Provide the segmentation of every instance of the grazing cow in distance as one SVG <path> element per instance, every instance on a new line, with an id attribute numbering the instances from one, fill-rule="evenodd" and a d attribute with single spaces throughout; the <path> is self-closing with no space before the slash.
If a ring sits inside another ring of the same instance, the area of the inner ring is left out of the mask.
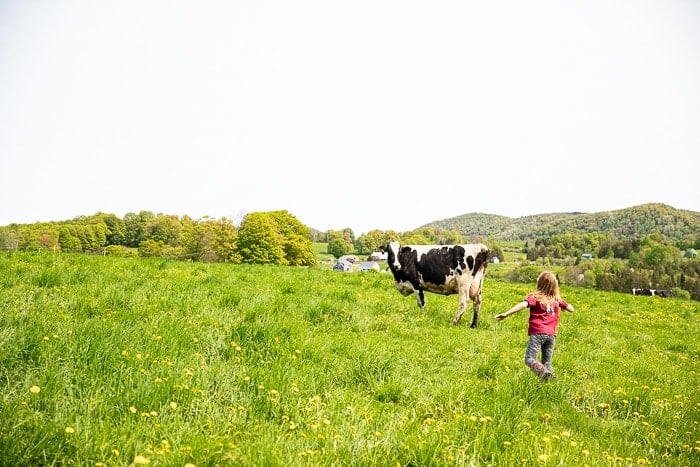
<path id="1" fill-rule="evenodd" d="M 387 263 L 394 277 L 396 288 L 404 297 L 416 292 L 417 305 L 423 310 L 425 306 L 424 291 L 444 295 L 459 294 L 459 306 L 452 322 L 455 326 L 459 323 L 468 303 L 470 297 L 473 302 L 473 316 L 470 328 L 476 328 L 482 298 L 481 293 L 487 266 L 491 252 L 484 244 L 438 245 L 402 245 L 397 241 L 392 241 L 388 245 L 380 247 L 380 251 L 387 253 Z"/>
<path id="2" fill-rule="evenodd" d="M 632 294 L 635 295 L 654 296 L 658 296 L 664 298 L 671 297 L 672 293 L 668 290 L 647 289 L 645 288 L 632 288 Z"/>

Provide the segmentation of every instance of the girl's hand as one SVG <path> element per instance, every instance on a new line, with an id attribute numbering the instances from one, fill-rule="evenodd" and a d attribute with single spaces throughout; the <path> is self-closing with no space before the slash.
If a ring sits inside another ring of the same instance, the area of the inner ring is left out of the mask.
<path id="1" fill-rule="evenodd" d="M 495 319 L 500 320 L 498 321 L 505 319 L 508 315 L 506 313 L 502 313 L 495 316 Z"/>

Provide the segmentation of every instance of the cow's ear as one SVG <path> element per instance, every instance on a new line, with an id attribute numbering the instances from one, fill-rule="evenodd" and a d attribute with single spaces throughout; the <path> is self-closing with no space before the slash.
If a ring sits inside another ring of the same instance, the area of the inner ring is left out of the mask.
<path id="1" fill-rule="evenodd" d="M 379 251 L 383 253 L 385 253 L 388 249 L 388 245 L 380 245 L 378 248 Z"/>

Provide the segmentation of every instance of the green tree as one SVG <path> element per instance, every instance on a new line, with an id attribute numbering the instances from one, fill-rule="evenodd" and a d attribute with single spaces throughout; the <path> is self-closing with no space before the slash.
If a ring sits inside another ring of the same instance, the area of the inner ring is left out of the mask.
<path id="1" fill-rule="evenodd" d="M 275 223 L 277 228 L 277 232 L 284 238 L 283 249 L 285 254 L 285 258 L 288 264 L 299 266 L 310 266 L 315 264 L 316 260 L 316 255 L 311 238 L 310 229 L 289 212 L 285 210 L 268 212 L 268 214 Z"/>
<path id="2" fill-rule="evenodd" d="M 243 263 L 268 264 L 287 264 L 284 255 L 284 251 L 283 247 L 284 241 L 283 237 L 278 233 L 276 224 L 273 218 L 266 213 L 260 212 L 255 212 L 246 215 L 242 222 L 238 233 L 237 242 L 237 250 L 241 257 Z"/>
<path id="3" fill-rule="evenodd" d="M 151 211 L 142 211 L 138 214 L 132 213 L 128 213 L 124 216 L 125 236 L 126 246 L 135 247 L 139 246 L 140 242 L 146 239 L 144 235 L 146 224 L 156 216 Z"/>
<path id="4" fill-rule="evenodd" d="M 285 257 L 289 265 L 300 266 L 313 266 L 316 262 L 316 253 L 310 240 L 306 237 L 293 233 L 286 237 L 284 246 Z"/>
<path id="5" fill-rule="evenodd" d="M 124 221 L 113 214 L 108 214 L 104 216 L 104 222 L 107 228 L 106 240 L 108 245 L 126 245 L 126 227 Z"/>
<path id="6" fill-rule="evenodd" d="M 328 232 L 328 238 L 327 253 L 332 254 L 335 258 L 339 258 L 344 255 L 352 252 L 354 247 L 353 243 L 349 242 L 341 231 L 334 231 L 332 230 Z"/>
<path id="7" fill-rule="evenodd" d="M 144 257 L 162 257 L 164 252 L 165 245 L 160 241 L 155 241 L 149 239 L 141 242 L 138 248 L 138 252 L 139 256 Z"/>
<path id="8" fill-rule="evenodd" d="M 60 228 L 58 241 L 62 251 L 69 252 L 82 250 L 82 246 L 79 238 L 72 233 L 70 226 L 65 225 Z"/>
<path id="9" fill-rule="evenodd" d="M 230 220 L 226 218 L 221 218 L 217 223 L 213 247 L 219 256 L 230 262 L 237 264 L 242 262 L 242 258 L 238 250 L 237 241 L 238 243 L 238 230 Z"/>
<path id="10" fill-rule="evenodd" d="M 145 226 L 143 238 L 153 240 L 157 242 L 161 242 L 166 245 L 173 246 L 179 246 L 180 234 L 182 226 L 177 216 L 169 215 L 160 215 L 148 221 Z"/>
<path id="11" fill-rule="evenodd" d="M 380 230 L 375 229 L 365 234 L 359 236 L 354 243 L 354 249 L 358 254 L 367 255 L 371 254 L 373 252 L 378 251 L 379 247 L 387 244 L 393 238 L 387 238 L 387 234 Z"/>

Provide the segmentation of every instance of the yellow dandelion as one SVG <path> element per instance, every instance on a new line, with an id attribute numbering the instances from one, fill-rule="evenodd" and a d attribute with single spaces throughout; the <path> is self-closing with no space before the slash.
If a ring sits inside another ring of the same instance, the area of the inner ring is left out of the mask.
<path id="1" fill-rule="evenodd" d="M 192 463 L 187 463 L 183 466 L 186 467 L 196 467 L 196 465 Z"/>
<path id="2" fill-rule="evenodd" d="M 35 386 L 30 387 L 29 391 L 33 394 L 38 394 L 41 390 L 39 386 L 33 385 Z"/>
<path id="3" fill-rule="evenodd" d="M 75 429 L 73 427 L 69 426 L 65 428 L 65 432 L 68 434 L 72 434 L 75 433 Z"/>
<path id="4" fill-rule="evenodd" d="M 133 463 L 139 465 L 145 465 L 150 463 L 150 460 L 147 458 L 143 456 L 139 455 L 137 455 L 134 460 Z"/>
<path id="5" fill-rule="evenodd" d="M 512 442 L 508 441 L 504 441 L 503 444 L 503 446 L 507 447 L 512 445 Z"/>
<path id="6" fill-rule="evenodd" d="M 177 410 L 178 405 L 175 401 L 171 401 L 169 405 L 171 409 L 175 410 L 176 408 Z"/>
<path id="7" fill-rule="evenodd" d="M 129 406 L 129 410 L 132 414 L 136 414 L 138 411 L 136 407 L 135 406 L 131 406 L 130 408 Z"/>
<path id="8" fill-rule="evenodd" d="M 544 453 L 539 455 L 538 456 L 538 460 L 539 462 L 546 463 L 549 459 L 549 455 Z"/>

